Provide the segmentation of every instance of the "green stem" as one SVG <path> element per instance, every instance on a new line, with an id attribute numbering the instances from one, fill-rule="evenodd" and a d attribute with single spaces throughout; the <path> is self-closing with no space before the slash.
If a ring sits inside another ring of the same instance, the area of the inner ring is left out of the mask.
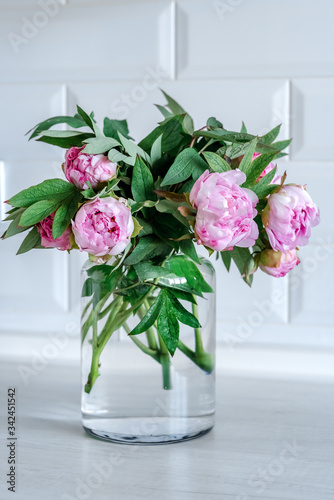
<path id="1" fill-rule="evenodd" d="M 97 339 L 98 341 L 97 332 L 97 325 L 98 315 L 95 309 L 93 312 L 93 331 L 92 342 L 93 350 L 96 349 L 97 345 Z"/>
<path id="2" fill-rule="evenodd" d="M 203 345 L 202 337 L 201 332 L 201 328 L 196 328 L 194 329 L 195 333 L 195 348 L 196 356 L 199 356 L 205 352 Z M 198 319 L 198 308 L 197 304 L 193 303 L 192 304 L 192 311 L 194 316 Z"/>
<path id="3" fill-rule="evenodd" d="M 211 138 L 199 152 L 198 154 L 200 154 L 209 146 L 214 142 L 216 141 L 212 139 Z"/>
<path id="4" fill-rule="evenodd" d="M 95 310 L 98 314 L 99 313 L 105 303 L 110 296 L 111 295 L 110 293 L 105 296 L 104 296 L 91 312 L 88 317 L 84 324 L 83 324 L 81 329 L 82 343 L 83 343 L 89 330 L 89 329 L 92 325 L 94 317 L 94 314 Z"/>
<path id="5" fill-rule="evenodd" d="M 129 335 L 129 336 L 134 343 L 146 354 L 147 354 L 160 363 L 159 356 L 158 352 L 149 348 L 134 335 Z M 126 322 L 125 323 L 124 321 L 123 326 L 127 334 L 128 334 L 132 331 L 129 327 Z"/>
<path id="6" fill-rule="evenodd" d="M 101 353 L 103 349 L 114 331 L 118 329 L 119 322 L 115 320 L 117 316 L 123 305 L 123 297 L 117 297 L 113 302 L 114 306 L 110 313 L 110 314 L 99 336 L 98 335 L 98 340 L 97 347 Z"/>
<path id="7" fill-rule="evenodd" d="M 81 319 L 82 321 L 88 311 L 89 307 L 92 305 L 93 299 L 92 297 L 88 302 L 84 308 L 81 316 Z"/>
<path id="8" fill-rule="evenodd" d="M 170 356 L 167 348 L 160 334 L 158 334 L 160 350 L 160 362 L 162 366 L 163 382 L 163 389 L 168 390 L 172 389 L 171 379 L 170 372 Z"/>
<path id="9" fill-rule="evenodd" d="M 178 348 L 195 364 L 200 368 L 206 372 L 211 373 L 214 369 L 215 363 L 214 356 L 208 353 L 204 352 L 198 355 L 188 347 L 179 340 L 178 344 Z"/>
<path id="10" fill-rule="evenodd" d="M 95 382 L 99 375 L 99 370 L 98 372 L 99 366 L 99 359 L 100 355 L 97 350 L 96 348 L 93 352 L 91 367 L 90 373 L 89 373 L 87 382 L 85 386 L 85 392 L 89 394 Z"/>
<path id="11" fill-rule="evenodd" d="M 117 296 L 113 301 L 110 310 L 109 316 L 101 332 L 97 337 L 96 346 L 93 345 L 93 350 L 91 368 L 85 388 L 85 392 L 89 394 L 99 374 L 98 372 L 100 355 L 114 331 L 120 328 L 129 317 L 133 311 L 138 311 L 156 287 L 155 282 L 149 290 L 138 302 L 127 309 L 128 303 L 123 302 L 123 296 Z M 137 339 L 135 341 L 140 348 L 144 349 L 153 357 L 153 352 L 156 351 L 157 361 L 161 362 L 163 373 L 163 385 L 165 389 L 171 389 L 170 370 L 170 355 L 161 337 L 159 335 L 159 352 L 154 332 L 151 327 L 148 337 L 149 346 L 147 347 Z M 85 338 L 93 320 L 93 316 L 103 308 L 104 301 L 99 311 L 92 311 L 88 319 L 84 324 L 83 339 Z M 97 304 L 100 305 L 102 301 Z"/>
<path id="12" fill-rule="evenodd" d="M 100 320 L 104 318 L 112 309 L 114 305 L 113 300 L 106 308 L 99 313 L 98 318 Z"/>
<path id="13" fill-rule="evenodd" d="M 97 326 L 95 330 L 93 325 L 93 335 L 92 350 L 93 350 L 91 367 L 87 382 L 85 386 L 85 392 L 89 394 L 95 382 L 99 375 L 99 362 L 101 354 L 105 346 L 112 334 L 118 327 L 117 323 L 115 320 L 117 314 L 122 305 L 123 301 L 123 297 L 119 297 L 114 300 L 114 308 L 111 313 L 100 335 L 101 336 L 97 336 Z M 98 311 L 94 310 L 94 314 L 97 320 L 97 312 Z M 94 341 L 94 329 L 96 334 L 96 337 Z"/>
<path id="14" fill-rule="evenodd" d="M 150 349 L 157 350 L 158 346 L 155 334 L 153 327 L 150 327 L 146 332 L 147 341 L 150 348 Z M 141 307 L 139 311 L 138 312 L 138 316 L 139 314 L 141 319 L 143 318 L 150 307 L 148 301 L 148 299 L 145 299 L 144 303 L 145 309 L 146 307 L 144 314 Z"/>

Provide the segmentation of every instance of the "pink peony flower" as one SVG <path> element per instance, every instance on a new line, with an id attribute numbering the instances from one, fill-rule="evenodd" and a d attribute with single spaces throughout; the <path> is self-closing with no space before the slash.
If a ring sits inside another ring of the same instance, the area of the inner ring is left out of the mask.
<path id="1" fill-rule="evenodd" d="M 284 253 L 275 250 L 267 249 L 261 252 L 259 260 L 259 266 L 261 270 L 270 275 L 276 277 L 283 277 L 296 266 L 299 265 L 300 261 L 297 255 L 296 249 L 291 250 Z"/>
<path id="2" fill-rule="evenodd" d="M 222 173 L 210 173 L 207 169 L 195 183 L 190 193 L 190 202 L 197 211 L 195 226 L 195 231 L 198 239 L 197 243 L 205 245 L 210 248 L 217 251 L 230 250 L 235 246 L 244 247 L 252 246 L 258 236 L 258 227 L 253 219 L 258 212 L 254 209 L 259 199 L 251 190 L 239 187 L 246 179 L 246 175 L 237 169 Z"/>
<path id="3" fill-rule="evenodd" d="M 74 221 L 72 221 L 72 227 L 76 243 L 81 251 L 86 251 L 91 254 L 97 256 L 116 255 L 122 252 L 126 247 L 129 242 L 134 229 L 134 225 L 130 209 L 125 204 L 125 200 L 108 197 L 106 198 L 97 198 L 81 206 L 77 213 Z"/>
<path id="4" fill-rule="evenodd" d="M 81 147 L 71 147 L 65 154 L 65 161 L 63 165 L 63 169 L 67 180 L 80 189 L 88 189 L 87 181 L 89 181 L 94 189 L 96 186 L 117 176 L 117 163 L 113 163 L 104 154 L 89 155 L 82 152 L 85 146 Z"/>
<path id="5" fill-rule="evenodd" d="M 293 184 L 289 184 L 284 186 L 276 192 L 270 195 L 266 206 L 262 215 L 262 220 L 272 248 L 277 251 L 285 252 L 293 250 L 297 247 L 306 245 L 311 235 L 311 228 L 319 224 L 320 220 L 320 216 L 319 209 L 314 203 L 304 187 Z"/>
<path id="6" fill-rule="evenodd" d="M 72 232 L 69 226 L 62 235 L 58 239 L 53 239 L 52 234 L 52 226 L 55 214 L 55 212 L 44 219 L 36 225 L 36 227 L 41 236 L 41 245 L 46 248 L 57 248 L 62 251 L 67 250 L 71 250 L 72 246 L 73 238 Z"/>
<path id="7" fill-rule="evenodd" d="M 257 182 L 261 179 L 276 167 L 276 165 L 272 162 L 267 165 L 267 166 L 259 176 L 256 181 Z M 271 180 L 271 184 L 280 184 L 281 180 L 281 176 L 276 173 L 272 181 Z M 260 153 L 254 153 L 252 160 L 254 160 L 262 154 Z"/>

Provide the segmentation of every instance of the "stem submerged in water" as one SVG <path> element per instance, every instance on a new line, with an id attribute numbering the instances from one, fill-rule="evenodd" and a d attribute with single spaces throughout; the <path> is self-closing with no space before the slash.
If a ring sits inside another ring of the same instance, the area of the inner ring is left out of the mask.
<path id="1" fill-rule="evenodd" d="M 160 361 L 162 366 L 163 382 L 163 389 L 168 390 L 172 389 L 171 379 L 170 368 L 171 364 L 170 359 L 170 355 L 166 346 L 163 340 L 160 335 L 161 334 L 158 334 L 160 350 Z"/>
<path id="2" fill-rule="evenodd" d="M 126 322 L 132 313 L 136 312 L 141 320 L 145 316 L 147 311 L 150 307 L 148 300 L 155 288 L 154 284 L 147 293 L 135 304 L 128 308 L 130 304 L 126 301 L 124 301 L 122 296 L 116 295 L 112 302 L 102 311 L 102 308 L 111 294 L 104 300 L 101 300 L 97 306 L 93 309 L 83 326 L 83 341 L 90 327 L 92 327 L 92 359 L 90 371 L 85 388 L 86 394 L 90 392 L 99 375 L 100 357 L 102 352 L 113 333 L 123 326 L 128 335 L 131 331 Z M 135 336 L 130 336 L 131 340 L 136 344 L 136 346 L 153 359 L 161 364 L 163 380 L 163 387 L 166 391 L 172 389 L 171 364 L 171 356 L 162 338 L 158 332 L 156 324 L 146 331 L 147 345 L 145 344 Z M 206 352 L 204 348 L 200 328 L 195 328 L 195 352 L 179 340 L 178 349 L 200 368 L 210 374 L 214 368 L 214 356 Z M 99 335 L 97 325 L 98 321 L 108 314 L 109 315 L 104 326 Z M 198 309 L 197 304 L 193 304 L 192 307 L 193 314 L 198 318 Z"/>

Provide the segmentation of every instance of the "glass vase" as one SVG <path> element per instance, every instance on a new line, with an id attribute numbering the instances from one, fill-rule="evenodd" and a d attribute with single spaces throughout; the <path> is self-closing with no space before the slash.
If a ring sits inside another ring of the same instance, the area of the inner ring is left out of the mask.
<path id="1" fill-rule="evenodd" d="M 139 335 L 128 335 L 143 317 L 158 292 L 157 286 L 146 298 L 142 306 L 137 310 L 125 301 L 118 288 L 105 291 L 105 282 L 100 286 L 104 288 L 102 294 L 98 282 L 93 284 L 94 299 L 88 294 L 82 298 L 82 420 L 84 429 L 90 434 L 101 439 L 122 443 L 160 444 L 187 440 L 206 434 L 214 426 L 215 403 L 215 271 L 210 262 L 203 259 L 198 266 L 205 280 L 213 288 L 213 293 L 206 293 L 201 297 L 195 296 L 193 303 L 180 299 L 181 304 L 198 318 L 201 328 L 196 328 L 180 323 L 179 340 L 175 353 L 172 357 L 154 325 Z M 95 264 L 87 261 L 82 270 L 83 288 L 89 283 L 90 271 Z M 178 283 L 182 283 L 186 277 L 179 276 Z"/>

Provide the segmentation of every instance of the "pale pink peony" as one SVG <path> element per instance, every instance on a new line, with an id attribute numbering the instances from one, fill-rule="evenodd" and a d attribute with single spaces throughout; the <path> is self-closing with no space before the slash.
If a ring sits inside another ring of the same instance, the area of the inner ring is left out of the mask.
<path id="1" fill-rule="evenodd" d="M 320 223 L 320 216 L 319 209 L 314 203 L 304 187 L 293 184 L 289 184 L 284 186 L 276 192 L 270 195 L 266 206 L 262 215 L 262 220 L 272 248 L 277 251 L 286 252 L 300 246 L 306 245 L 311 235 L 311 228 Z"/>
<path id="2" fill-rule="evenodd" d="M 86 154 L 82 151 L 85 146 L 81 147 L 72 147 L 66 151 L 65 157 L 65 161 L 63 165 L 63 169 L 67 180 L 80 189 L 88 189 L 89 187 L 87 183 L 89 181 L 94 189 L 100 184 L 117 176 L 117 164 L 110 161 L 105 155 L 101 154 L 92 155 Z"/>
<path id="3" fill-rule="evenodd" d="M 257 182 L 261 179 L 276 167 L 276 165 L 272 162 L 267 165 L 267 166 L 259 176 L 256 181 Z M 281 180 L 281 176 L 277 174 L 277 171 L 272 181 L 271 180 L 271 184 L 280 184 Z M 262 154 L 260 153 L 254 153 L 253 156 L 252 160 L 253 160 L 260 156 Z"/>
<path id="4" fill-rule="evenodd" d="M 86 251 L 90 254 L 97 256 L 116 255 L 120 253 L 125 249 L 129 242 L 134 229 L 134 225 L 130 209 L 125 204 L 125 200 L 108 197 L 106 198 L 97 198 L 83 205 L 77 213 L 74 221 L 72 221 L 72 227 L 76 243 L 81 251 Z"/>
<path id="5" fill-rule="evenodd" d="M 283 277 L 296 266 L 299 265 L 300 261 L 297 255 L 296 249 L 291 250 L 284 253 L 275 250 L 267 249 L 261 252 L 259 260 L 259 266 L 261 270 L 270 275 L 276 277 Z"/>
<path id="6" fill-rule="evenodd" d="M 190 202 L 197 211 L 195 226 L 195 231 L 198 239 L 197 243 L 202 244 L 216 251 L 231 250 L 234 246 L 247 247 L 253 246 L 258 235 L 258 227 L 253 219 L 257 214 L 255 207 L 258 201 L 257 196 L 251 190 L 239 187 L 246 179 L 246 175 L 237 169 L 221 173 L 210 173 L 207 169 L 195 183 L 190 193 Z"/>
<path id="7" fill-rule="evenodd" d="M 44 219 L 36 225 L 36 227 L 41 236 L 41 245 L 46 248 L 56 248 L 63 251 L 66 250 L 71 250 L 72 246 L 73 239 L 73 235 L 70 227 L 68 227 L 62 235 L 58 239 L 53 239 L 52 234 L 52 226 L 55 214 L 55 212 Z"/>

